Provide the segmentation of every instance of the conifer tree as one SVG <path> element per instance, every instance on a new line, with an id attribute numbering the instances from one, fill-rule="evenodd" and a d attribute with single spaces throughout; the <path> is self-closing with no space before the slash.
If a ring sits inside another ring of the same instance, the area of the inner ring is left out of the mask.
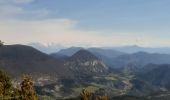
<path id="1" fill-rule="evenodd" d="M 4 97 L 10 95 L 12 87 L 11 81 L 9 77 L 10 76 L 5 75 L 7 74 L 5 73 L 4 72 L 0 70 L 0 97 Z"/>
<path id="2" fill-rule="evenodd" d="M 84 88 L 80 94 L 80 96 L 81 100 L 92 100 L 90 99 L 91 97 L 91 93 L 89 92 L 85 89 Z"/>
<path id="3" fill-rule="evenodd" d="M 32 77 L 28 75 L 24 75 L 23 80 L 21 83 L 21 96 L 23 100 L 38 100 L 38 97 L 34 89 L 33 84 L 34 86 L 33 82 Z"/>

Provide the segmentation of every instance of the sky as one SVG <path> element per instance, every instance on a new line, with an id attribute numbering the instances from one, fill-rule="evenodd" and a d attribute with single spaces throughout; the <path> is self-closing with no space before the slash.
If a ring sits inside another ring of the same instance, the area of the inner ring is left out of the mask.
<path id="1" fill-rule="evenodd" d="M 38 42 L 43 44 L 47 44 L 54 43 L 66 46 L 83 46 L 88 47 L 97 46 L 95 47 L 102 46 L 109 47 L 118 46 L 133 45 L 137 45 L 145 47 L 170 47 L 170 5 L 170 0 L 0 0 L 0 39 L 7 44 L 26 44 L 34 42 Z"/>

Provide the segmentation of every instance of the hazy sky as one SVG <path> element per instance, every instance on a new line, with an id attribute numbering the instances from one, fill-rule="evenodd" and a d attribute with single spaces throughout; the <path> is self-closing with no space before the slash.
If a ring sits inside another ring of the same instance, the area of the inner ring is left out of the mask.
<path id="1" fill-rule="evenodd" d="M 170 0 L 0 0 L 0 39 L 8 44 L 12 44 L 19 43 L 26 44 L 32 42 L 39 42 L 44 44 L 49 43 L 55 43 L 64 45 L 69 46 L 114 46 L 131 45 L 135 45 L 151 47 L 170 46 Z"/>

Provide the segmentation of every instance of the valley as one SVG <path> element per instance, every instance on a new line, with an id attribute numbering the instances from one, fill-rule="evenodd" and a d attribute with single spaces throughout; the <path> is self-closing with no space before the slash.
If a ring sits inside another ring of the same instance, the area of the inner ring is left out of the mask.
<path id="1" fill-rule="evenodd" d="M 5 45 L 0 48 L 0 69 L 5 71 L 11 76 L 14 87 L 18 85 L 20 81 L 19 77 L 25 74 L 29 74 L 33 77 L 35 84 L 35 88 L 38 94 L 42 97 L 57 99 L 65 99 L 78 97 L 82 90 L 85 89 L 94 95 L 98 94 L 102 95 L 106 95 L 110 98 L 114 98 L 114 100 L 117 98 L 124 98 L 123 96 L 135 96 L 139 97 L 144 97 L 149 100 L 149 98 L 160 98 L 166 96 L 168 96 L 170 80 L 169 78 L 170 68 L 168 62 L 169 55 L 162 54 L 136 53 L 135 54 L 117 53 L 119 51 L 100 49 L 89 49 L 78 48 L 81 50 L 73 49 L 70 51 L 74 53 L 69 53 L 69 49 L 62 51 L 62 54 L 59 50 L 58 54 L 54 54 L 48 55 L 29 46 L 21 45 Z M 111 59 L 116 66 L 110 67 L 109 63 L 107 63 L 106 59 Z M 159 96 L 150 96 L 153 94 L 160 93 L 158 92 L 164 93 Z M 116 55 L 112 57 L 108 53 L 113 54 L 114 51 Z M 64 52 L 67 52 L 70 55 L 64 55 Z M 157 62 L 153 62 L 158 58 Z M 165 62 L 167 64 L 161 64 Z M 148 58 L 146 61 L 145 57 Z M 141 61 L 142 59 L 146 62 Z M 133 99 L 136 100 L 141 100 L 139 99 Z M 132 98 L 128 100 L 133 100 Z M 125 99 L 118 99 L 123 100 Z M 119 64 L 116 63 L 119 62 Z"/>

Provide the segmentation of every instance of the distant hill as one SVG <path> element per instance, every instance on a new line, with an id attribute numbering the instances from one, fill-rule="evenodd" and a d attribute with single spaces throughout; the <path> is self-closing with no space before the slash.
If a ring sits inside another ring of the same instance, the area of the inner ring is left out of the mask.
<path id="1" fill-rule="evenodd" d="M 170 47 L 141 47 L 137 45 L 131 45 L 133 46 L 128 46 L 114 47 L 106 48 L 109 49 L 116 50 L 121 52 L 130 53 L 130 54 L 138 52 L 142 52 L 155 53 L 166 54 L 170 54 Z"/>
<path id="2" fill-rule="evenodd" d="M 94 48 L 89 48 L 88 51 L 92 52 L 92 53 L 103 61 L 107 66 L 112 67 L 113 65 L 112 61 L 113 62 L 112 58 L 113 59 L 119 56 L 126 54 L 127 53 L 117 51 L 115 50 L 108 49 Z"/>
<path id="3" fill-rule="evenodd" d="M 114 61 L 111 63 L 115 66 L 112 67 L 116 67 L 118 68 L 123 67 L 127 67 L 128 65 L 132 65 L 138 67 L 138 68 L 142 68 L 144 66 L 148 64 L 170 64 L 170 55 L 166 54 L 151 53 L 141 52 L 136 52 L 138 53 L 128 54 L 122 55 L 111 60 Z"/>
<path id="4" fill-rule="evenodd" d="M 92 54 L 99 58 L 108 66 L 112 66 L 114 64 L 112 63 L 114 58 L 119 56 L 122 55 L 127 54 L 125 53 L 109 49 L 94 48 L 87 48 L 86 50 L 90 51 Z M 64 56 L 62 57 L 66 56 L 64 57 L 69 56 L 71 56 L 77 52 L 82 49 L 83 49 L 85 48 L 77 47 L 70 47 L 72 48 L 63 49 L 56 53 L 52 53 L 51 56 L 58 58 L 60 56 Z"/>
<path id="5" fill-rule="evenodd" d="M 65 55 L 57 53 L 52 53 L 54 54 L 50 54 L 51 56 L 58 59 L 65 60 L 69 58 L 70 56 Z"/>
<path id="6" fill-rule="evenodd" d="M 88 51 L 84 49 L 82 49 L 78 51 L 69 58 L 72 60 L 79 61 L 77 60 L 82 61 L 94 60 L 98 60 L 100 59 L 95 56 L 95 55 Z"/>
<path id="7" fill-rule="evenodd" d="M 58 77 L 71 77 L 72 75 L 70 71 L 65 67 L 63 62 L 58 59 L 52 57 L 37 50 L 32 47 L 23 45 L 5 45 L 1 47 L 0 48 L 0 69 L 2 69 L 6 71 L 7 73 L 13 77 L 19 77 L 23 75 L 24 74 L 30 74 L 34 76 L 42 75 L 46 75 Z"/>
<path id="8" fill-rule="evenodd" d="M 55 53 L 51 53 L 53 54 L 51 55 L 60 54 L 68 56 L 71 56 L 77 52 L 78 51 L 84 48 L 80 47 L 69 47 L 71 48 L 62 49 L 59 51 Z"/>
<path id="9" fill-rule="evenodd" d="M 114 50 L 110 49 L 94 48 L 88 48 L 90 49 L 86 49 L 91 52 L 97 56 L 102 58 L 103 56 L 109 58 L 114 58 L 119 56 L 122 55 L 126 54 L 126 53 Z"/>
<path id="10" fill-rule="evenodd" d="M 87 48 L 86 50 L 90 51 L 90 52 L 99 57 L 104 56 L 109 58 L 113 58 L 119 56 L 123 54 L 125 54 L 125 53 L 114 50 L 109 49 L 95 48 Z M 58 52 L 54 53 L 51 54 L 58 54 L 56 53 L 68 56 L 71 56 L 78 51 L 85 48 L 80 47 L 72 47 L 70 48 L 62 49 Z"/>
<path id="11" fill-rule="evenodd" d="M 103 61 L 101 60 L 90 52 L 86 50 L 82 49 L 80 50 L 71 56 L 69 59 L 66 63 L 66 65 L 70 67 L 70 69 L 77 73 L 82 74 L 90 75 L 94 74 L 98 74 L 105 73 L 107 72 L 108 68 L 104 63 L 105 62 L 101 62 Z"/>
<path id="12" fill-rule="evenodd" d="M 129 93 L 131 95 L 139 96 L 146 95 L 144 96 L 149 95 L 153 96 L 153 98 L 163 98 L 161 99 L 155 99 L 156 100 L 168 100 L 164 98 L 168 97 L 169 99 L 170 83 L 170 77 L 169 79 L 170 73 L 170 64 L 162 64 L 158 65 L 154 64 L 150 64 L 146 66 L 145 66 L 140 73 L 136 73 L 134 78 L 130 81 L 133 86 L 130 90 Z M 155 100 L 153 99 L 151 99 L 151 100 Z"/>
<path id="13" fill-rule="evenodd" d="M 146 67 L 150 67 L 153 68 L 148 70 L 148 71 L 145 69 L 146 72 L 142 72 L 144 73 L 140 76 L 143 80 L 147 80 L 146 81 L 151 83 L 151 84 L 155 86 L 159 86 L 168 90 L 170 90 L 170 76 L 169 78 L 170 74 L 170 64 L 164 64 L 160 65 L 150 65 Z M 155 66 L 155 68 L 152 67 Z"/>

